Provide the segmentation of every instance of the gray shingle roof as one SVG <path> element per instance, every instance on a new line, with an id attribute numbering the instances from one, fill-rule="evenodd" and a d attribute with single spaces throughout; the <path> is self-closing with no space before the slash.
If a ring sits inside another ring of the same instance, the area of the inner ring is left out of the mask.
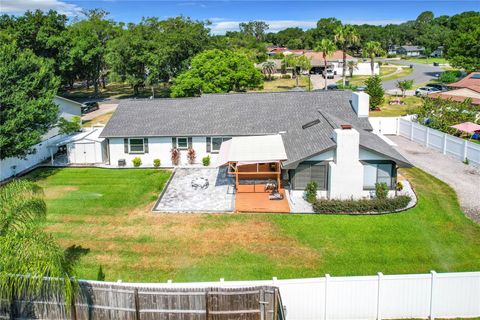
<path id="1" fill-rule="evenodd" d="M 420 46 L 412 46 L 404 45 L 406 46 L 401 46 L 401 48 L 405 49 L 407 51 L 423 51 L 424 49 L 424 47 Z"/>
<path id="2" fill-rule="evenodd" d="M 381 139 L 370 132 L 372 128 L 367 118 L 358 118 L 350 103 L 351 91 L 329 91 L 325 92 L 292 92 L 270 93 L 220 94 L 204 95 L 200 97 L 169 99 L 138 99 L 122 100 L 101 134 L 104 138 L 121 137 L 194 136 L 236 136 L 274 134 L 281 132 L 288 158 L 284 165 L 289 166 L 320 152 L 335 147 L 335 143 L 332 139 L 332 128 L 340 124 L 349 123 L 361 133 L 361 144 L 370 149 L 386 155 L 400 163 L 408 164 L 407 160 Z M 302 125 L 319 118 L 319 123 L 303 130 Z"/>

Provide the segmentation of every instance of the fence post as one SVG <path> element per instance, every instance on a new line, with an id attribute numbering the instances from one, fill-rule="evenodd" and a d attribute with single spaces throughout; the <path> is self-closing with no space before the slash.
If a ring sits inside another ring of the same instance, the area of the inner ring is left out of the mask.
<path id="1" fill-rule="evenodd" d="M 445 156 L 446 153 L 447 145 L 447 134 L 443 133 L 443 147 L 442 152 Z"/>
<path id="2" fill-rule="evenodd" d="M 397 117 L 396 120 L 396 135 L 398 136 L 400 133 L 400 117 Z"/>
<path id="3" fill-rule="evenodd" d="M 140 310 L 139 301 L 138 288 L 135 288 L 134 291 L 134 298 L 135 310 L 135 314 L 136 320 L 140 320 Z"/>
<path id="4" fill-rule="evenodd" d="M 381 311 L 381 286 L 383 275 L 383 273 L 379 272 L 377 273 L 378 277 L 377 296 L 377 320 L 379 320 L 382 318 Z"/>
<path id="5" fill-rule="evenodd" d="M 464 140 L 464 146 L 463 157 L 463 161 L 466 161 L 467 157 L 468 145 L 468 140 Z"/>
<path id="6" fill-rule="evenodd" d="M 328 292 L 328 284 L 330 276 L 331 275 L 327 274 L 325 276 L 325 290 L 324 295 L 325 293 L 324 302 L 324 320 L 327 320 L 327 310 Z"/>
<path id="7" fill-rule="evenodd" d="M 77 320 L 76 308 L 75 301 L 75 291 L 73 291 L 71 299 L 71 308 L 70 313 L 71 311 L 71 320 Z"/>
<path id="8" fill-rule="evenodd" d="M 411 121 L 410 122 L 410 140 L 413 141 L 414 124 L 412 121 Z"/>
<path id="9" fill-rule="evenodd" d="M 434 312 L 434 307 L 433 309 L 434 303 L 434 285 L 436 276 L 436 272 L 432 270 L 431 273 L 431 283 L 430 302 L 430 314 L 429 316 L 430 320 L 434 320 L 435 319 Z"/>
<path id="10" fill-rule="evenodd" d="M 428 149 L 429 145 L 429 132 L 430 130 L 428 126 L 426 129 L 425 145 L 425 147 L 427 147 Z"/>

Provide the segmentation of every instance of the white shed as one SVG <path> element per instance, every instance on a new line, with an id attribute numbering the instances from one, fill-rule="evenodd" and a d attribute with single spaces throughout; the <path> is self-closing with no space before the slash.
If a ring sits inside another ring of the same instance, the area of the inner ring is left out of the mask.
<path id="1" fill-rule="evenodd" d="M 104 163 L 107 158 L 107 144 L 105 139 L 98 137 L 103 130 L 103 127 L 92 127 L 63 139 L 55 144 L 55 147 L 66 146 L 66 155 L 68 164 L 91 164 Z"/>

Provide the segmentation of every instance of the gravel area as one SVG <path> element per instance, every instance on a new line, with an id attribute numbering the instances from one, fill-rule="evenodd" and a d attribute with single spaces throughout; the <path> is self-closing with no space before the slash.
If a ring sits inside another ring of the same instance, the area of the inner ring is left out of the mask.
<path id="1" fill-rule="evenodd" d="M 462 208 L 468 217 L 480 224 L 480 199 L 479 195 L 480 177 L 480 168 L 464 164 L 458 160 L 442 154 L 434 150 L 425 148 L 424 146 L 400 136 L 388 136 L 388 138 L 397 144 L 397 149 L 415 166 L 429 173 L 448 184 L 456 191 Z"/>

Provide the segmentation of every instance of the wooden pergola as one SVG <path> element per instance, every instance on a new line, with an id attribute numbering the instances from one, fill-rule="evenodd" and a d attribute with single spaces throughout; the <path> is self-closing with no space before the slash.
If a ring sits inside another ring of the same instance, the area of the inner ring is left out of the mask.
<path id="1" fill-rule="evenodd" d="M 271 179 L 276 180 L 278 189 L 280 188 L 281 176 L 281 165 L 280 161 L 275 161 L 273 162 L 262 162 L 252 163 L 230 162 L 228 164 L 229 169 L 228 171 L 230 175 L 235 175 L 236 183 L 236 190 L 239 191 L 239 180 L 243 178 L 244 179 L 250 179 L 254 180 L 261 179 Z"/>

